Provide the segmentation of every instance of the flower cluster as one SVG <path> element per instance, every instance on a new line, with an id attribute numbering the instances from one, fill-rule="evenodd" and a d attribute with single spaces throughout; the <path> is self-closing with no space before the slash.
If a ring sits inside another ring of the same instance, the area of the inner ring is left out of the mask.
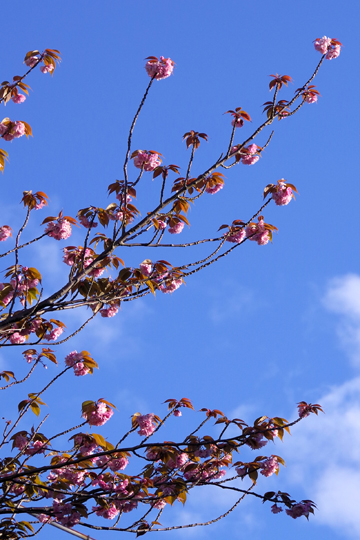
<path id="1" fill-rule="evenodd" d="M 64 253 L 63 260 L 68 266 L 72 266 L 75 264 L 80 264 L 83 260 L 83 267 L 86 268 L 93 262 L 97 255 L 92 249 L 88 248 L 85 249 L 85 255 L 82 247 L 76 248 L 72 246 L 63 249 Z M 95 278 L 99 278 L 104 272 L 104 268 L 94 268 L 87 274 L 90 276 Z"/>
<path id="2" fill-rule="evenodd" d="M 5 241 L 11 236 L 11 232 L 12 230 L 10 226 L 5 225 L 1 227 L 0 228 L 0 242 Z"/>
<path id="3" fill-rule="evenodd" d="M 108 306 L 110 307 L 104 308 L 103 307 L 100 311 L 101 316 L 105 318 L 110 318 L 115 316 L 119 310 L 115 303 Z"/>
<path id="4" fill-rule="evenodd" d="M 113 411 L 111 407 L 106 403 L 102 400 L 99 400 L 98 403 L 95 403 L 91 406 L 85 409 L 82 416 L 86 419 L 90 426 L 101 426 L 105 424 L 113 415 Z"/>
<path id="5" fill-rule="evenodd" d="M 174 67 L 174 62 L 169 58 L 164 58 L 162 55 L 159 60 L 157 57 L 152 56 L 147 58 L 148 61 L 145 66 L 147 73 L 151 78 L 155 76 L 155 80 L 160 80 L 164 79 L 168 77 L 172 74 Z"/>
<path id="6" fill-rule="evenodd" d="M 340 54 L 341 48 L 341 44 L 338 40 L 329 38 L 325 36 L 321 38 L 317 38 L 314 43 L 315 49 L 322 54 L 326 54 L 325 58 L 329 60 L 337 58 Z"/>
<path id="7" fill-rule="evenodd" d="M 230 155 L 235 154 L 235 158 L 236 162 L 240 161 L 245 165 L 251 165 L 256 163 L 259 159 L 260 155 L 259 153 L 260 147 L 255 144 L 251 144 L 250 146 L 244 147 L 239 151 L 240 145 L 233 146 L 231 149 Z"/>
<path id="8" fill-rule="evenodd" d="M 278 472 L 279 468 L 279 466 L 277 456 L 271 456 L 271 457 L 264 461 L 261 465 L 261 474 L 267 477 L 271 476 L 273 474 Z"/>
<path id="9" fill-rule="evenodd" d="M 295 199 L 293 192 L 294 191 L 297 193 L 296 187 L 292 184 L 288 183 L 283 178 L 277 181 L 277 185 L 271 184 L 267 185 L 264 191 L 264 199 L 270 193 L 276 205 L 280 206 L 287 205 L 293 198 Z"/>
<path id="10" fill-rule="evenodd" d="M 84 364 L 82 360 L 83 360 L 83 354 L 79 352 L 78 354 L 76 350 L 67 355 L 65 358 L 65 364 L 68 366 L 73 367 L 75 375 L 78 376 L 83 376 L 89 373 L 90 369 L 86 366 Z"/>
<path id="11" fill-rule="evenodd" d="M 139 428 L 138 434 L 141 436 L 147 436 L 145 437 L 152 435 L 156 428 L 156 426 L 154 422 L 155 415 L 152 413 L 148 413 L 150 414 L 136 416 L 136 422 Z"/>
<path id="12" fill-rule="evenodd" d="M 26 127 L 25 123 L 21 121 L 17 121 L 13 122 L 6 119 L 7 121 L 3 120 L 0 124 L 0 136 L 6 141 L 11 141 L 16 138 L 18 138 L 26 134 Z"/>
<path id="13" fill-rule="evenodd" d="M 52 221 L 48 223 L 44 233 L 47 233 L 49 237 L 55 238 L 57 240 L 61 240 L 69 238 L 71 235 L 72 230 L 71 228 L 71 224 L 66 218 L 61 218 L 56 221 Z"/>
<path id="14" fill-rule="evenodd" d="M 135 167 L 141 169 L 143 168 L 146 172 L 153 171 L 156 167 L 160 166 L 161 162 L 160 154 L 154 151 L 150 151 L 136 150 L 132 155 L 133 160 L 134 158 L 134 163 Z"/>

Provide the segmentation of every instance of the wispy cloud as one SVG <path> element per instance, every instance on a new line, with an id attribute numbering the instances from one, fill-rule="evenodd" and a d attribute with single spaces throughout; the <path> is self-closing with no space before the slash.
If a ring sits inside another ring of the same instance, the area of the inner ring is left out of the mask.
<path id="1" fill-rule="evenodd" d="M 360 504 L 360 376 L 340 386 L 334 388 L 319 400 L 326 414 L 319 417 L 309 417 L 294 429 L 293 438 L 287 438 L 284 447 L 278 450 L 287 462 L 288 469 L 285 478 L 286 486 L 290 493 L 298 492 L 300 498 L 312 498 L 318 506 L 314 519 L 315 523 L 329 526 L 341 532 L 344 537 L 357 538 L 360 534 L 360 519 L 358 511 Z"/>
<path id="2" fill-rule="evenodd" d="M 337 333 L 341 344 L 355 366 L 360 366 L 360 276 L 355 274 L 349 274 L 332 279 L 329 283 L 327 290 L 323 299 L 323 304 L 326 309 L 341 316 L 338 321 L 337 326 Z"/>

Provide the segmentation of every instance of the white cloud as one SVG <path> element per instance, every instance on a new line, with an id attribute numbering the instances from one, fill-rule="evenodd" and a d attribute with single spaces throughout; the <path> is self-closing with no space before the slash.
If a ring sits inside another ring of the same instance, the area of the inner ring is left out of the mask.
<path id="1" fill-rule="evenodd" d="M 301 498 L 311 498 L 316 502 L 318 509 L 315 514 L 315 523 L 329 526 L 341 532 L 344 537 L 360 537 L 360 516 L 358 510 L 360 506 L 360 376 L 340 386 L 333 388 L 319 400 L 326 414 L 318 417 L 312 416 L 293 429 L 293 437 L 287 439 L 279 452 L 286 460 L 288 468 L 285 478 L 289 492 L 293 494 L 301 488 Z"/>
<path id="2" fill-rule="evenodd" d="M 347 352 L 354 366 L 360 366 L 360 276 L 355 274 L 348 274 L 341 277 L 334 278 L 330 281 L 325 295 L 323 299 L 324 306 L 331 312 L 342 315 L 337 325 L 337 334 L 344 349 Z"/>

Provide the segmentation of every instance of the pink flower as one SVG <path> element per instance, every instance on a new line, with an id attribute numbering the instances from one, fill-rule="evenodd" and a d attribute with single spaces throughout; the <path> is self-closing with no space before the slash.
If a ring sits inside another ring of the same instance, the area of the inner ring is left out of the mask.
<path id="1" fill-rule="evenodd" d="M 312 506 L 310 503 L 297 503 L 290 509 L 286 509 L 286 514 L 295 519 L 299 517 L 304 516 L 308 517 Z"/>
<path id="2" fill-rule="evenodd" d="M 8 141 L 12 141 L 14 138 L 18 138 L 24 135 L 26 131 L 26 129 L 24 123 L 20 121 L 16 121 L 14 122 L 10 122 L 8 125 L 0 124 L 0 134 L 3 135 L 4 140 Z"/>
<path id="3" fill-rule="evenodd" d="M 161 164 L 161 161 L 159 157 L 159 154 L 151 152 L 147 153 L 146 151 L 139 150 L 137 154 L 134 158 L 134 163 L 135 167 L 140 168 L 144 167 L 144 170 L 148 172 L 153 170 Z"/>
<path id="4" fill-rule="evenodd" d="M 184 223 L 180 221 L 168 229 L 169 233 L 173 234 L 177 234 L 181 233 L 184 227 Z"/>
<path id="5" fill-rule="evenodd" d="M 161 499 L 159 499 L 154 503 L 152 507 L 158 510 L 162 510 L 166 505 L 167 504 L 165 500 Z"/>
<path id="6" fill-rule="evenodd" d="M 118 311 L 118 307 L 115 305 L 111 305 L 107 308 L 104 308 L 100 310 L 100 312 L 101 316 L 107 318 L 115 316 Z"/>
<path id="7" fill-rule="evenodd" d="M 90 369 L 82 363 L 83 356 L 81 353 L 77 353 L 77 351 L 74 351 L 65 357 L 65 365 L 73 367 L 75 375 L 76 376 L 83 376 L 89 373 Z"/>
<path id="8" fill-rule="evenodd" d="M 167 226 L 166 222 L 165 222 L 162 220 L 156 220 L 158 221 L 159 229 L 164 230 Z"/>
<path id="9" fill-rule="evenodd" d="M 154 416 L 156 416 L 152 413 L 150 413 L 145 415 L 139 416 L 136 417 L 136 420 L 140 429 L 139 428 L 138 434 L 141 436 L 149 436 L 154 432 L 156 427 L 154 423 Z"/>
<path id="10" fill-rule="evenodd" d="M 306 102 L 311 104 L 317 102 L 318 98 L 318 96 L 316 94 L 308 93 L 305 99 Z"/>
<path id="11" fill-rule="evenodd" d="M 150 262 L 142 262 L 139 267 L 142 274 L 146 276 L 150 276 L 152 272 L 152 263 Z"/>
<path id="12" fill-rule="evenodd" d="M 26 445 L 28 441 L 27 438 L 20 434 L 19 434 L 15 436 L 14 441 L 14 447 L 19 448 L 17 449 L 22 450 Z"/>
<path id="13" fill-rule="evenodd" d="M 272 197 L 275 203 L 275 204 L 280 206 L 289 204 L 293 197 L 293 193 L 291 187 L 285 185 L 285 182 L 279 179 L 278 184 L 272 193 Z"/>
<path id="14" fill-rule="evenodd" d="M 252 241 L 256 241 L 260 245 L 265 245 L 270 241 L 269 231 L 265 227 L 264 221 L 260 220 L 257 224 L 253 223 L 249 224 L 246 228 L 246 234 L 248 239 Z"/>
<path id="15" fill-rule="evenodd" d="M 55 518 L 58 522 L 67 527 L 72 527 L 77 524 L 80 520 L 80 513 L 74 510 L 73 509 L 71 503 L 63 503 L 57 499 L 53 499 L 53 509 Z"/>
<path id="16" fill-rule="evenodd" d="M 56 341 L 57 339 L 63 332 L 64 331 L 62 327 L 55 327 L 51 332 L 44 335 L 44 339 L 45 339 L 48 341 Z"/>
<path id="17" fill-rule="evenodd" d="M 279 467 L 279 465 L 276 457 L 272 456 L 263 462 L 261 466 L 261 470 L 260 473 L 266 477 L 268 477 L 278 471 Z"/>
<path id="18" fill-rule="evenodd" d="M 113 415 L 113 411 L 108 405 L 103 402 L 99 402 L 96 406 L 96 409 L 92 411 L 87 415 L 84 412 L 83 417 L 86 418 L 90 426 L 101 426 L 105 424 Z"/>
<path id="19" fill-rule="evenodd" d="M 178 289 L 183 283 L 182 279 L 176 279 L 172 280 L 167 280 L 163 283 L 160 286 L 160 290 L 164 293 L 171 293 Z"/>
<path id="20" fill-rule="evenodd" d="M 25 342 L 26 340 L 26 336 L 24 335 L 22 335 L 18 332 L 14 332 L 10 337 L 10 343 L 13 344 L 21 344 Z"/>
<path id="21" fill-rule="evenodd" d="M 298 404 L 298 410 L 299 418 L 305 418 L 309 416 L 311 411 L 311 407 L 305 403 L 303 402 L 302 402 Z"/>
<path id="22" fill-rule="evenodd" d="M 128 464 L 129 462 L 129 460 L 125 457 L 119 457 L 121 458 L 116 458 L 109 461 L 107 465 L 113 471 L 124 470 Z"/>
<path id="23" fill-rule="evenodd" d="M 53 221 L 47 224 L 45 231 L 45 233 L 48 233 L 48 236 L 56 239 L 57 240 L 68 239 L 71 235 L 71 223 L 64 218 L 61 218 L 56 221 Z"/>
<path id="24" fill-rule="evenodd" d="M 145 66 L 147 73 L 151 79 L 155 75 L 155 80 L 160 80 L 164 79 L 168 77 L 172 74 L 174 67 L 174 62 L 169 58 L 165 58 L 161 56 L 159 61 L 156 57 L 151 57 Z"/>
<path id="25" fill-rule="evenodd" d="M 325 58 L 329 60 L 337 58 L 340 54 L 341 48 L 341 43 L 335 39 L 329 38 L 325 36 L 322 38 L 317 38 L 314 43 L 314 48 L 322 54 L 326 54 Z"/>
<path id="26" fill-rule="evenodd" d="M 325 59 L 331 60 L 336 58 L 340 55 L 341 47 L 340 45 L 335 45 L 326 55 Z"/>
<path id="27" fill-rule="evenodd" d="M 51 64 L 47 65 L 45 65 L 40 67 L 41 72 L 44 74 L 51 72 L 54 70 L 54 66 Z"/>
<path id="28" fill-rule="evenodd" d="M 32 68 L 38 62 L 39 58 L 40 57 L 34 56 L 30 56 L 30 57 L 26 59 L 24 63 L 29 67 Z"/>
<path id="29" fill-rule="evenodd" d="M 108 508 L 100 506 L 96 506 L 91 509 L 97 514 L 95 515 L 100 516 L 111 520 L 113 519 L 119 514 L 119 510 L 112 502 L 111 504 Z"/>
<path id="30" fill-rule="evenodd" d="M 265 446 L 268 442 L 261 433 L 257 433 L 253 435 L 248 439 L 247 439 L 245 444 L 247 444 L 250 448 L 255 449 L 259 449 Z"/>
<path id="31" fill-rule="evenodd" d="M 227 233 L 226 240 L 227 241 L 233 243 L 241 243 L 244 239 L 246 237 L 246 233 L 245 228 L 242 228 L 241 230 L 235 231 L 230 234 Z"/>
<path id="32" fill-rule="evenodd" d="M 44 207 L 46 203 L 45 200 L 42 200 L 35 206 L 35 210 L 39 210 L 43 208 Z"/>
<path id="33" fill-rule="evenodd" d="M 10 226 L 5 225 L 1 227 L 0 228 L 0 242 L 2 241 L 6 241 L 9 236 L 11 236 L 11 232 L 12 230 Z"/>
<path id="34" fill-rule="evenodd" d="M 44 453 L 47 447 L 47 444 L 39 440 L 32 442 L 30 446 L 25 450 L 25 454 L 30 456 L 35 454 Z"/>
<path id="35" fill-rule="evenodd" d="M 179 409 L 175 409 L 173 413 L 175 417 L 181 417 L 182 415 L 181 411 Z"/>
<path id="36" fill-rule="evenodd" d="M 271 508 L 271 512 L 275 514 L 277 514 L 283 511 L 283 509 L 282 508 L 277 506 L 277 504 L 274 504 Z"/>
<path id="37" fill-rule="evenodd" d="M 241 162 L 246 165 L 251 165 L 257 162 L 258 161 L 260 156 L 254 154 L 257 152 L 258 148 L 256 144 L 252 144 L 247 147 L 243 148 L 240 154 L 241 158 Z M 245 155 L 243 155 L 243 152 L 245 152 Z"/>
<path id="38" fill-rule="evenodd" d="M 240 117 L 236 119 L 235 116 L 232 120 L 231 125 L 234 126 L 236 121 L 236 128 L 239 128 L 243 126 L 244 124 L 244 120 Z"/>
<path id="39" fill-rule="evenodd" d="M 325 35 L 323 38 L 317 38 L 314 43 L 314 46 L 316 50 L 322 54 L 328 53 L 327 52 L 328 50 L 331 45 L 331 38 L 327 38 Z"/>
<path id="40" fill-rule="evenodd" d="M 26 100 L 26 96 L 22 94 L 17 94 L 12 97 L 12 101 L 16 104 L 18 104 L 22 103 Z"/>
<path id="41" fill-rule="evenodd" d="M 206 193 L 211 194 L 215 194 L 221 190 L 224 186 L 224 184 L 223 183 L 219 183 L 212 187 L 207 187 L 205 190 Z"/>

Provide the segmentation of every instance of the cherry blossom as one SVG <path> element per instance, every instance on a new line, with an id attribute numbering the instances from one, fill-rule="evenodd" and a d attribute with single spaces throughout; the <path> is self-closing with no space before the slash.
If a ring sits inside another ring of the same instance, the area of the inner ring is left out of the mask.
<path id="1" fill-rule="evenodd" d="M 18 332 L 14 332 L 10 337 L 9 339 L 11 344 L 23 344 L 26 340 L 26 336 Z"/>
<path id="2" fill-rule="evenodd" d="M 280 507 L 276 505 L 278 504 L 274 504 L 273 506 L 272 504 L 271 511 L 272 513 L 277 514 L 283 511 L 284 510 Z"/>
<path id="3" fill-rule="evenodd" d="M 231 125 L 234 127 L 235 124 L 237 129 L 243 126 L 244 124 L 244 120 L 241 118 L 236 118 L 234 117 L 231 122 Z"/>
<path id="4" fill-rule="evenodd" d="M 17 94 L 12 97 L 12 101 L 16 104 L 18 104 L 22 103 L 26 100 L 26 96 L 22 94 Z"/>
<path id="5" fill-rule="evenodd" d="M 272 197 L 276 205 L 281 206 L 289 204 L 293 197 L 293 192 L 291 187 L 287 185 L 284 181 L 284 179 L 278 181 L 278 185 L 277 185 L 272 193 Z"/>
<path id="6" fill-rule="evenodd" d="M 210 186 L 206 187 L 205 192 L 209 194 L 215 194 L 219 192 L 224 186 L 224 184 L 222 183 L 218 183 L 211 187 Z"/>
<path id="7" fill-rule="evenodd" d="M 39 61 L 40 57 L 36 56 L 31 56 L 24 61 L 25 65 L 26 65 L 31 68 L 35 66 L 35 64 Z"/>
<path id="8" fill-rule="evenodd" d="M 258 147 L 256 144 L 252 144 L 247 147 L 244 147 L 241 152 L 241 162 L 245 165 L 251 165 L 257 162 L 258 161 L 260 156 L 254 154 L 258 151 Z M 242 155 L 243 152 L 246 152 L 246 155 Z"/>
<path id="9" fill-rule="evenodd" d="M 139 267 L 142 274 L 146 276 L 150 276 L 153 270 L 152 264 L 151 262 L 143 261 L 145 262 L 141 263 Z"/>
<path id="10" fill-rule="evenodd" d="M 252 241 L 256 241 L 260 245 L 265 245 L 269 242 L 270 238 L 270 231 L 265 228 L 265 224 L 262 219 L 257 223 L 250 223 L 246 228 L 246 234 L 248 239 Z"/>
<path id="11" fill-rule="evenodd" d="M 304 516 L 308 517 L 309 513 L 312 508 L 312 504 L 310 502 L 307 502 L 303 503 L 298 503 L 294 505 L 291 509 L 286 509 L 286 514 L 295 519 L 299 517 Z"/>
<path id="12" fill-rule="evenodd" d="M 96 408 L 89 413 L 84 413 L 83 416 L 86 419 L 90 426 L 102 426 L 111 418 L 113 414 L 113 410 L 105 403 L 100 401 L 100 402 L 96 404 Z"/>
<path id="13" fill-rule="evenodd" d="M 137 416 L 136 419 L 138 425 L 140 429 L 139 428 L 138 434 L 141 436 L 149 436 L 154 432 L 156 427 L 154 423 L 154 416 L 156 416 L 152 413 L 149 413 L 149 414 Z"/>
<path id="14" fill-rule="evenodd" d="M 54 66 L 50 64 L 49 65 L 45 65 L 40 67 L 40 69 L 43 74 L 50 73 L 54 70 Z"/>
<path id="15" fill-rule="evenodd" d="M 101 317 L 108 318 L 115 316 L 116 315 L 118 311 L 118 307 L 114 304 L 113 304 L 108 307 L 109 308 L 104 308 L 100 310 Z"/>
<path id="16" fill-rule="evenodd" d="M 331 48 L 331 40 L 332 39 L 325 36 L 322 38 L 317 38 L 314 43 L 314 46 L 316 50 L 322 54 L 326 54 L 329 48 L 330 46 Z"/>
<path id="17" fill-rule="evenodd" d="M 173 225 L 174 226 L 169 227 L 168 232 L 172 234 L 180 234 L 182 231 L 184 227 L 184 223 L 181 221 L 178 222 Z"/>
<path id="18" fill-rule="evenodd" d="M 240 243 L 245 239 L 246 235 L 246 233 L 245 228 L 241 228 L 240 230 L 235 230 L 233 233 L 230 228 L 230 233 L 231 234 L 227 233 L 223 236 L 226 236 L 226 241 L 233 243 Z"/>
<path id="19" fill-rule="evenodd" d="M 149 61 L 146 63 L 145 68 L 149 77 L 154 77 L 155 74 L 155 80 L 160 80 L 164 79 L 168 77 L 172 74 L 174 67 L 174 62 L 169 58 L 165 58 L 161 55 L 159 60 L 155 57 L 149 57 Z"/>
<path id="20" fill-rule="evenodd" d="M 146 151 L 139 150 L 134 158 L 134 166 L 141 169 L 143 167 L 146 172 L 152 171 L 161 164 L 161 160 L 158 153 L 152 152 L 147 153 Z"/>
<path id="21" fill-rule="evenodd" d="M 264 461 L 261 466 L 261 470 L 260 473 L 266 477 L 270 476 L 278 471 L 279 467 L 278 461 L 276 456 L 271 456 L 271 457 Z"/>
<path id="22" fill-rule="evenodd" d="M 299 418 L 305 418 L 309 416 L 311 412 L 311 406 L 310 406 L 305 403 L 302 402 L 298 404 L 298 410 Z"/>
<path id="23" fill-rule="evenodd" d="M 314 48 L 322 54 L 326 54 L 325 58 L 329 60 L 335 59 L 340 55 L 341 47 L 341 43 L 335 39 L 332 39 L 325 36 L 321 38 L 317 38 L 314 43 Z"/>
<path id="24" fill-rule="evenodd" d="M 81 353 L 77 353 L 77 351 L 74 351 L 68 354 L 65 358 L 65 364 L 68 366 L 73 367 L 75 375 L 76 376 L 83 376 L 89 373 L 90 369 L 84 365 L 85 364 L 81 361 L 83 360 L 83 356 Z"/>
<path id="25" fill-rule="evenodd" d="M 5 225 L 1 227 L 0 228 L 0 242 L 5 241 L 11 236 L 11 232 L 12 230 L 10 226 Z"/>
<path id="26" fill-rule="evenodd" d="M 183 283 L 183 279 L 168 279 L 164 282 L 160 284 L 160 290 L 164 293 L 171 293 L 178 289 Z"/>
<path id="27" fill-rule="evenodd" d="M 61 240 L 66 239 L 70 237 L 72 231 L 70 222 L 63 218 L 61 218 L 56 221 L 49 222 L 45 230 L 49 237 L 55 238 L 57 240 Z"/>

